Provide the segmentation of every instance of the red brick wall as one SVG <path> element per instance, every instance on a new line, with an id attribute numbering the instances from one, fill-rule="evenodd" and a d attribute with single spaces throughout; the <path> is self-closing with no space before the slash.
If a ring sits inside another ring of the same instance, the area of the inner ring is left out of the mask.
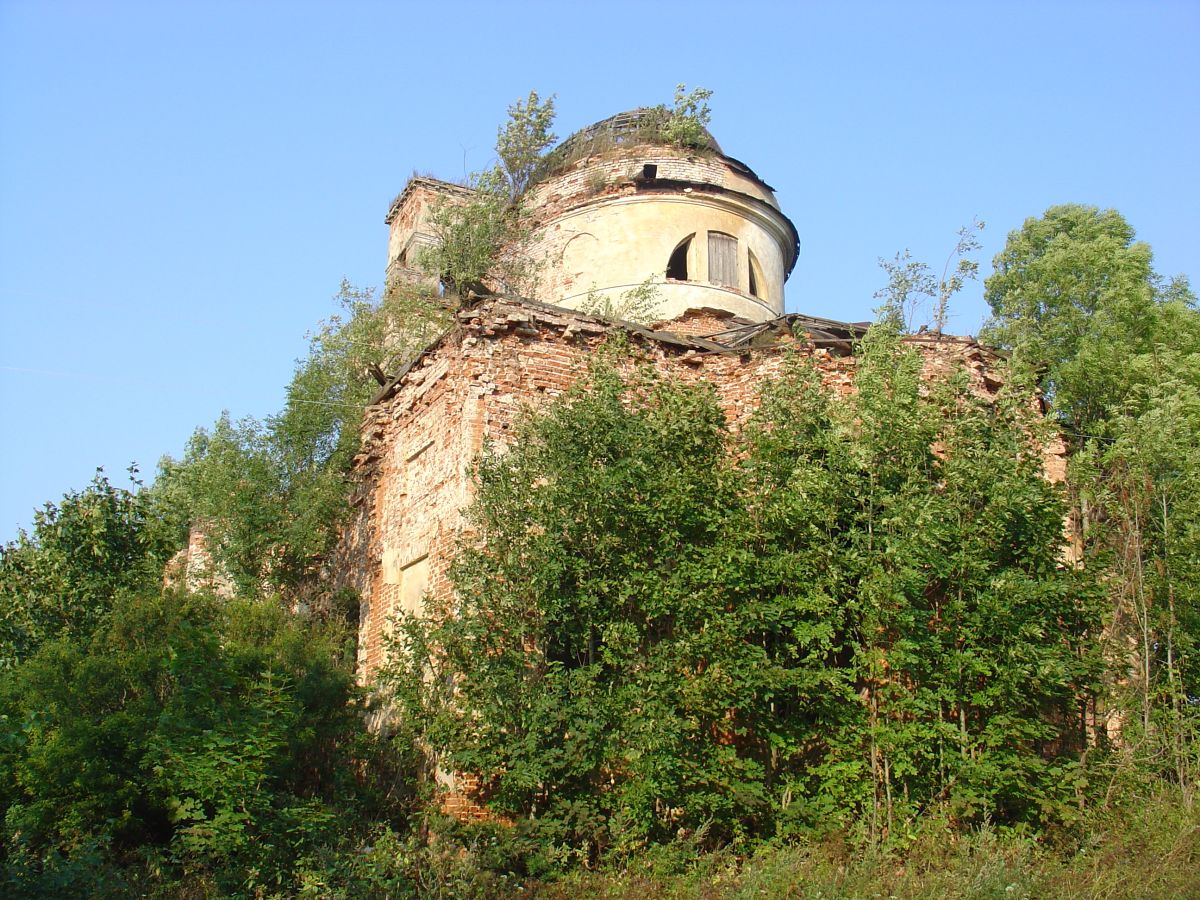
<path id="1" fill-rule="evenodd" d="M 435 346 L 402 380 L 393 395 L 367 412 L 358 469 L 362 484 L 358 498 L 358 515 L 345 543 L 345 563 L 354 567 L 352 581 L 364 595 L 360 614 L 359 669 L 365 681 L 385 659 L 387 622 L 422 585 L 436 602 L 452 596 L 447 570 L 462 523 L 460 512 L 469 500 L 468 466 L 486 437 L 504 442 L 521 410 L 538 405 L 568 389 L 586 370 L 590 354 L 616 327 L 595 318 L 543 305 L 492 298 L 459 313 L 460 329 Z M 713 384 L 733 428 L 741 427 L 755 408 L 761 382 L 777 374 L 786 347 L 812 357 L 829 387 L 843 393 L 851 391 L 855 359 L 788 338 L 771 347 L 715 354 L 685 340 L 660 340 L 635 331 L 630 338 L 661 370 L 691 382 L 706 380 Z M 976 389 L 987 394 L 999 386 L 992 372 L 997 356 L 965 338 L 922 338 L 912 341 L 924 357 L 928 374 L 942 374 L 965 365 Z M 689 324 L 707 329 L 724 321 L 696 315 Z"/>

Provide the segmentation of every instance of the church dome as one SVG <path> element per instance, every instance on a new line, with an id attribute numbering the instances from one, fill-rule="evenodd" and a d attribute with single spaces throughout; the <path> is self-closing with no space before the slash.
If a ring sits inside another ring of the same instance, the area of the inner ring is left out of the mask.
<path id="1" fill-rule="evenodd" d="M 619 309 L 641 289 L 653 289 L 659 322 L 676 319 L 692 310 L 717 310 L 748 321 L 767 321 L 784 312 L 784 284 L 797 258 L 798 240 L 794 226 L 780 210 L 772 188 L 743 163 L 726 155 L 707 128 L 694 132 L 696 139 L 685 146 L 667 136 L 672 113 L 664 107 L 634 109 L 606 118 L 571 135 L 547 156 L 541 172 L 531 183 L 524 207 L 530 212 L 531 238 L 530 257 L 537 261 L 539 298 L 567 307 Z"/>
<path id="2" fill-rule="evenodd" d="M 622 148 L 646 145 L 672 145 L 672 141 L 664 135 L 664 129 L 670 119 L 670 111 L 661 106 L 639 108 L 616 114 L 577 131 L 564 140 L 547 156 L 545 174 L 550 175 L 567 167 L 577 160 Z M 723 154 L 720 146 L 709 130 L 701 126 L 701 138 L 691 146 L 695 149 Z"/>

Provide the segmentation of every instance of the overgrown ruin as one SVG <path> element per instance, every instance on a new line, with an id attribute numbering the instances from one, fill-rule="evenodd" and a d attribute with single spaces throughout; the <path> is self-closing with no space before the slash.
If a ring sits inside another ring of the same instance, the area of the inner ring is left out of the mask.
<path id="1" fill-rule="evenodd" d="M 520 413 L 564 392 L 584 374 L 594 351 L 618 332 L 659 370 L 686 381 L 705 380 L 713 384 L 733 428 L 740 427 L 755 407 L 759 383 L 777 373 L 786 354 L 809 356 L 833 391 L 852 390 L 855 343 L 867 325 L 785 313 L 785 282 L 796 262 L 799 244 L 795 228 L 780 209 L 772 189 L 746 165 L 723 154 L 710 135 L 699 149 L 665 145 L 646 125 L 646 111 L 634 111 L 605 120 L 570 137 L 548 157 L 547 169 L 526 203 L 533 224 L 524 252 L 537 262 L 537 297 L 475 296 L 460 304 L 451 328 L 384 386 L 367 412 L 356 466 L 359 484 L 342 564 L 361 594 L 358 667 L 364 682 L 383 664 L 391 620 L 400 613 L 420 613 L 424 599 L 442 602 L 453 592 L 447 571 L 471 494 L 469 466 L 486 441 L 505 441 Z M 439 203 L 466 202 L 472 191 L 427 177 L 413 177 L 388 211 L 388 279 L 415 281 L 429 278 L 417 265 L 421 249 L 436 242 L 429 216 Z M 922 334 L 907 339 L 922 355 L 927 377 L 965 368 L 974 390 L 987 396 L 998 391 L 997 354 L 969 338 Z M 588 298 L 617 297 L 641 284 L 652 288 L 659 305 L 653 323 L 646 325 L 583 312 Z M 1062 477 L 1061 446 L 1047 452 L 1048 476 Z"/>

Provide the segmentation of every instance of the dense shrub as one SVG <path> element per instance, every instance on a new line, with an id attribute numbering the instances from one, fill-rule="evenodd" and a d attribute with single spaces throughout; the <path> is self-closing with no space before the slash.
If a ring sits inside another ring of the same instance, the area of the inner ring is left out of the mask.
<path id="1" fill-rule="evenodd" d="M 75 868 L 118 862 L 147 877 L 209 879 L 223 892 L 255 887 L 289 893 L 297 863 L 321 847 L 341 847 L 364 831 L 364 820 L 386 821 L 402 810 L 396 773 L 385 765 L 379 744 L 362 729 L 362 701 L 344 659 L 344 636 L 314 627 L 268 601 L 230 601 L 171 592 L 123 597 L 115 601 L 110 622 L 87 639 L 65 637 L 49 642 L 0 681 L 0 800 L 3 806 L 3 848 L 10 876 L 40 866 L 41 877 L 65 877 Z"/>
<path id="2" fill-rule="evenodd" d="M 1038 438 L 1019 394 L 984 403 L 959 379 L 924 389 L 916 356 L 882 330 L 863 343 L 856 395 L 835 404 L 803 361 L 766 388 L 760 413 L 739 436 L 730 435 L 712 389 L 663 379 L 648 370 L 600 364 L 587 382 L 524 424 L 511 445 L 484 453 L 475 471 L 477 491 L 454 570 L 458 598 L 423 619 L 407 618 L 391 682 L 416 740 L 434 750 L 441 765 L 483 777 L 482 800 L 504 815 L 537 823 L 539 840 L 567 863 L 689 836 L 704 845 L 743 844 L 777 833 L 812 834 L 861 827 L 865 836 L 895 838 L 932 811 L 963 825 L 989 820 L 1038 827 L 1070 820 L 1077 805 L 1073 768 L 1083 741 L 1083 709 L 1099 675 L 1091 642 L 1099 628 L 1097 596 L 1084 575 L 1060 563 L 1064 506 L 1041 472 Z"/>

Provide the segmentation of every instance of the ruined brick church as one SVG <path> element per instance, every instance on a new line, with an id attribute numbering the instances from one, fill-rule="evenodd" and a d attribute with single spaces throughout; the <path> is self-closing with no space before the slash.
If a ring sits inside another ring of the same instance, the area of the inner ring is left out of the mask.
<path id="1" fill-rule="evenodd" d="M 714 386 L 733 429 L 740 426 L 755 407 L 758 385 L 777 372 L 786 350 L 809 355 L 832 390 L 850 391 L 855 367 L 854 346 L 867 326 L 785 312 L 785 284 L 798 259 L 797 229 L 780 208 L 772 188 L 744 163 L 726 155 L 710 137 L 705 148 L 683 148 L 665 143 L 646 127 L 644 110 L 605 119 L 569 138 L 552 153 L 546 175 L 531 187 L 526 201 L 533 225 L 526 251 L 539 265 L 536 297 L 497 295 L 473 298 L 456 309 L 454 325 L 386 384 L 366 413 L 357 468 L 359 487 L 344 560 L 361 595 L 358 667 L 364 680 L 383 663 L 391 620 L 400 612 L 419 612 L 427 597 L 446 598 L 452 590 L 447 572 L 471 488 L 468 467 L 487 439 L 503 442 L 521 412 L 563 392 L 585 372 L 592 352 L 618 331 L 663 372 L 686 381 L 706 380 Z M 421 248 L 435 242 L 429 214 L 440 204 L 469 198 L 469 189 L 424 177 L 413 177 L 388 211 L 388 280 L 422 278 L 415 270 Z M 993 393 L 1000 387 L 993 372 L 996 355 L 971 339 L 929 334 L 908 338 L 924 358 L 927 376 L 964 367 L 978 392 Z M 582 312 L 649 282 L 657 302 L 653 325 L 639 324 Z"/>

